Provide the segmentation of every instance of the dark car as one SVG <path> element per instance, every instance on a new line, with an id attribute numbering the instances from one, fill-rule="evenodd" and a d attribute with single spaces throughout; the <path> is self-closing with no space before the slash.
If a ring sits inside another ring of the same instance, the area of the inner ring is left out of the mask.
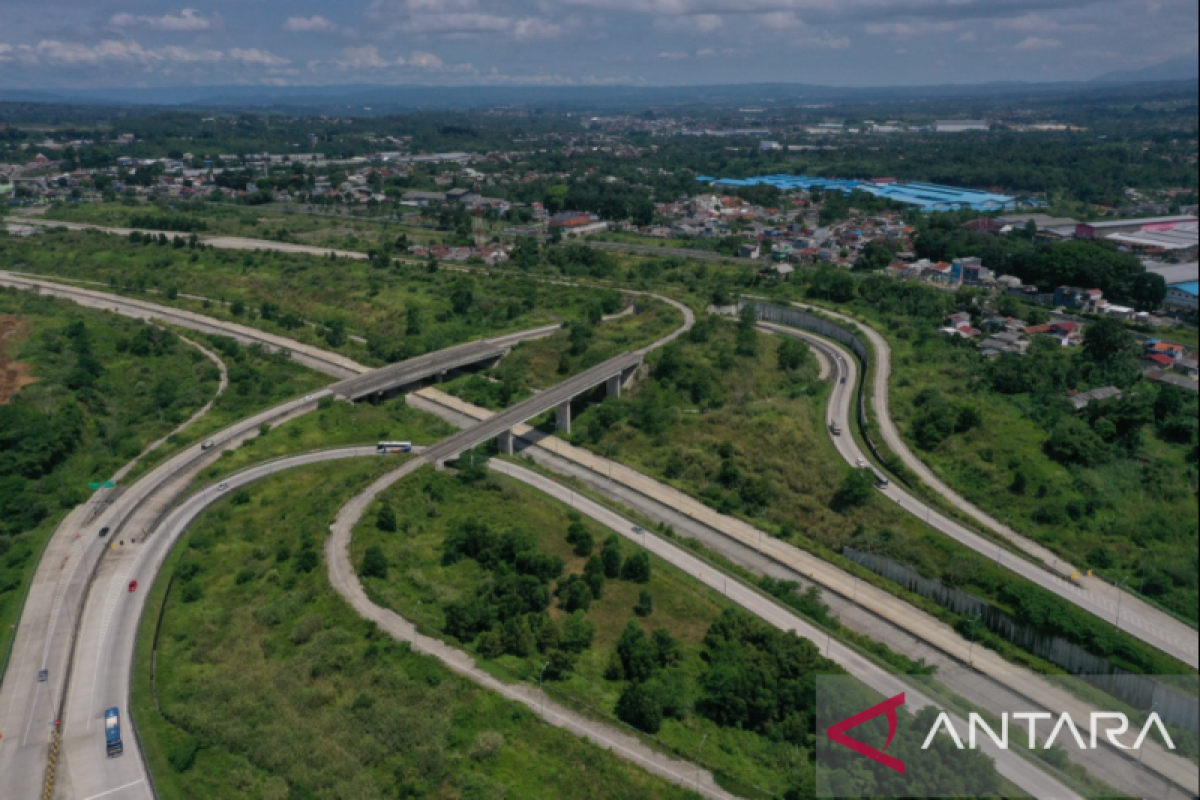
<path id="1" fill-rule="evenodd" d="M 38 674 L 38 682 L 46 682 L 48 675 L 48 669 L 41 669 Z"/>
<path id="2" fill-rule="evenodd" d="M 110 526 L 104 526 L 99 531 L 99 537 L 105 537 L 110 531 Z"/>

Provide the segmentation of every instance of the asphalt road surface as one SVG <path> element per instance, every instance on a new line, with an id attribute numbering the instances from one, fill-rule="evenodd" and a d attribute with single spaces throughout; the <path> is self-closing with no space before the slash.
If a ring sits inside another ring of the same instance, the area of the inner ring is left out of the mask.
<path id="1" fill-rule="evenodd" d="M 310 453 L 262 464 L 226 478 L 195 493 L 174 509 L 148 539 L 112 548 L 102 560 L 84 611 L 69 688 L 56 785 L 57 796 L 81 799 L 102 797 L 126 800 L 154 797 L 128 710 L 136 639 L 148 592 L 170 550 L 195 519 L 209 506 L 238 488 L 288 469 L 337 459 L 376 457 L 374 447 L 356 447 Z M 124 756 L 107 759 L 103 723 L 103 710 L 113 707 L 121 709 Z M 138 581 L 138 589 L 131 593 L 127 587 L 132 580 Z"/>
<path id="2" fill-rule="evenodd" d="M 877 357 L 871 397 L 872 410 L 888 448 L 930 487 L 960 510 L 1035 559 L 1040 560 L 1050 571 L 1001 552 L 992 542 L 934 511 L 914 497 L 903 495 L 898 503 L 907 510 L 918 515 L 929 514 L 934 526 L 980 553 L 1001 559 L 1005 565 L 1058 595 L 1195 668 L 1200 666 L 1200 639 L 1195 629 L 1134 595 L 1121 591 L 1100 579 L 1083 576 L 1077 582 L 1061 576 L 1083 571 L 1061 557 L 991 517 L 955 492 L 912 452 L 900 435 L 891 417 L 889 403 L 890 349 L 884 337 L 872 328 L 844 315 L 822 308 L 796 303 L 798 307 L 817 311 L 837 319 L 869 339 Z"/>
<path id="3" fill-rule="evenodd" d="M 928 614 L 802 550 L 770 536 L 738 519 L 720 514 L 683 493 L 638 472 L 526 426 L 518 426 L 516 435 L 537 445 L 523 451 L 554 472 L 577 478 L 618 503 L 672 526 L 684 535 L 699 539 L 711 549 L 732 560 L 786 580 L 811 581 L 826 591 L 826 595 L 868 613 L 866 633 L 878 634 L 878 620 L 886 620 L 909 636 L 892 642 L 896 651 L 907 652 L 917 640 L 932 648 L 953 672 L 953 688 L 968 700 L 998 713 L 1016 707 L 1012 703 L 1034 703 L 1038 709 L 1069 710 L 1078 719 L 1086 719 L 1092 708 L 1038 676 L 1008 662 L 990 650 L 975 647 L 955 630 Z M 1161 785 L 1163 797 L 1175 786 L 1194 791 L 1197 779 L 1194 767 L 1154 746 L 1145 747 L 1144 765 L 1167 776 L 1164 783 L 1141 771 L 1127 751 L 1072 752 L 1073 759 L 1110 783 L 1144 795 L 1149 784 Z M 460 426 L 469 426 L 490 413 L 432 388 L 409 396 L 409 403 Z M 822 340 L 815 340 L 827 350 L 828 361 L 837 365 L 839 353 Z M 835 396 L 843 385 L 834 377 Z M 767 556 L 766 569 L 758 558 Z M 853 387 L 852 378 L 844 386 Z"/>

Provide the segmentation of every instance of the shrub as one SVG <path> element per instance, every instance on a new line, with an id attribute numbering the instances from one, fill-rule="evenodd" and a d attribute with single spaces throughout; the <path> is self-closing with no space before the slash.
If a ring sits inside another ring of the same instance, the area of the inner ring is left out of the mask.
<path id="1" fill-rule="evenodd" d="M 651 562 L 648 554 L 643 551 L 639 551 L 628 558 L 622 567 L 622 578 L 637 583 L 648 583 L 651 578 Z"/>
<path id="2" fill-rule="evenodd" d="M 374 577 L 375 578 L 386 579 L 388 574 L 388 563 L 381 547 L 372 544 L 365 552 L 359 573 L 361 577 L 366 578 Z"/>
<path id="3" fill-rule="evenodd" d="M 660 702 L 647 687 L 640 683 L 635 682 L 627 685 L 620 696 L 615 709 L 618 718 L 635 728 L 649 734 L 655 734 L 660 730 L 663 717 L 663 712 Z"/>

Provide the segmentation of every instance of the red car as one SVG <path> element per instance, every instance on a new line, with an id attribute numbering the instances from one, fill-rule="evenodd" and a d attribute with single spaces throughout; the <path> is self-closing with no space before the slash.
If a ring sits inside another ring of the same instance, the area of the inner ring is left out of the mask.
<path id="1" fill-rule="evenodd" d="M 138 582 L 135 580 L 131 580 L 128 586 L 128 591 L 132 593 L 136 591 L 138 587 Z"/>

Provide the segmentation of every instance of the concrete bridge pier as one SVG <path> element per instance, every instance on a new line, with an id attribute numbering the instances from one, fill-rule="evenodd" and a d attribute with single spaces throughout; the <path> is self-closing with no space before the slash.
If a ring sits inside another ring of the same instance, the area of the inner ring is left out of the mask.
<path id="1" fill-rule="evenodd" d="M 569 400 L 562 403 L 556 407 L 556 430 L 563 433 L 571 434 L 571 404 Z"/>
<path id="2" fill-rule="evenodd" d="M 612 397 L 619 398 L 621 394 L 621 389 L 624 376 L 620 374 L 610 377 L 606 382 L 606 397 Z"/>
<path id="3" fill-rule="evenodd" d="M 512 430 L 510 429 L 502 432 L 497 438 L 497 444 L 499 452 L 504 455 L 514 455 L 514 436 Z"/>

